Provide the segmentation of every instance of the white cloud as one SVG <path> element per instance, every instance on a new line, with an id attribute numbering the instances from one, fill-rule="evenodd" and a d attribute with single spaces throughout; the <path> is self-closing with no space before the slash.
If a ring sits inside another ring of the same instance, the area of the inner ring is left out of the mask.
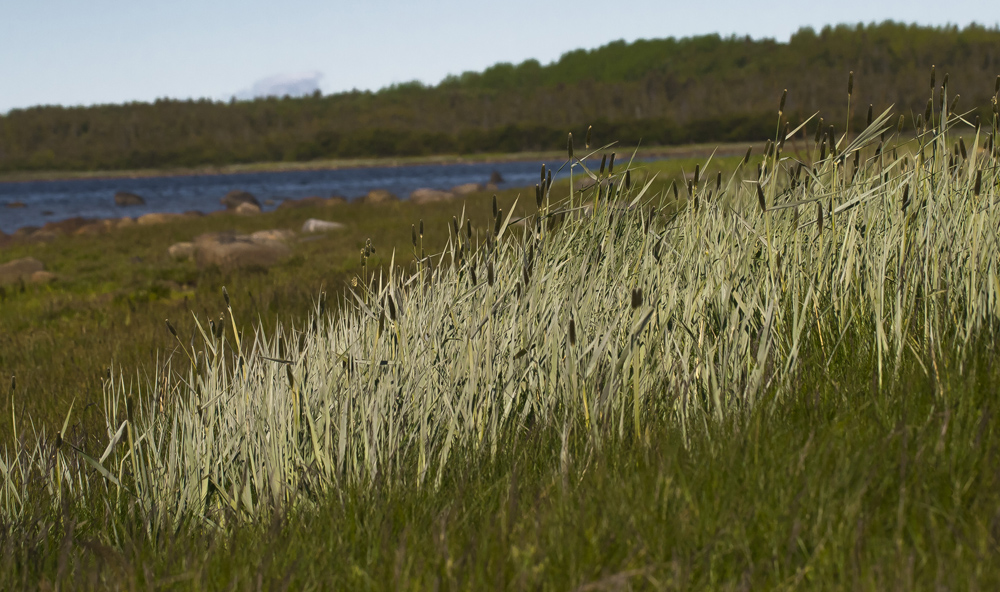
<path id="1" fill-rule="evenodd" d="M 256 81 L 250 89 L 236 93 L 236 98 L 245 100 L 254 98 L 274 96 L 281 97 L 287 95 L 294 97 L 306 96 L 319 89 L 319 82 L 323 75 L 320 71 L 309 71 L 305 72 L 276 74 Z"/>

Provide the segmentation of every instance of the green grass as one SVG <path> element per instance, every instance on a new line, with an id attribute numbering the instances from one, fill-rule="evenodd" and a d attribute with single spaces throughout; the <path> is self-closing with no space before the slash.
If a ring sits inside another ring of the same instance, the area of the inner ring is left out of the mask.
<path id="1" fill-rule="evenodd" d="M 695 199 L 672 200 L 666 181 L 648 187 L 660 195 L 635 212 L 599 208 L 594 217 L 550 228 L 541 241 L 516 229 L 492 254 L 480 240 L 494 225 L 485 199 L 468 209 L 477 239 L 460 264 L 460 245 L 443 230 L 432 247 L 446 250 L 427 291 L 420 287 L 426 263 L 408 271 L 385 267 L 389 243 L 407 265 L 410 234 L 403 223 L 375 239 L 383 282 L 300 335 L 311 300 L 305 291 L 294 307 L 267 306 L 277 324 L 259 311 L 283 287 L 320 280 L 304 264 L 334 252 L 333 261 L 364 246 L 364 224 L 399 224 L 399 219 L 353 222 L 351 244 L 307 246 L 299 261 L 256 273 L 187 269 L 192 287 L 175 290 L 161 277 L 126 280 L 123 262 L 91 267 L 51 298 L 34 288 L 12 298 L 22 307 L 8 318 L 31 318 L 81 334 L 78 314 L 56 304 L 102 291 L 137 317 L 167 310 L 188 291 L 188 305 L 203 322 L 223 308 L 212 281 L 228 284 L 244 340 L 240 356 L 217 352 L 218 337 L 194 348 L 199 368 L 190 371 L 175 347 L 175 376 L 119 382 L 102 393 L 75 398 L 95 406 L 64 438 L 97 457 L 123 416 L 129 431 L 104 465 L 118 473 L 121 484 L 87 470 L 73 488 L 86 498 L 54 494 L 51 466 L 72 478 L 83 462 L 45 437 L 27 510 L 0 523 L 0 587 L 246 588 L 783 589 L 993 589 L 1000 581 L 1000 459 L 996 425 L 998 253 L 992 205 L 997 191 L 995 155 L 976 155 L 950 169 L 947 137 L 931 134 L 937 156 L 916 167 L 908 152 L 882 163 L 873 150 L 878 130 L 852 148 L 864 156 L 858 180 L 833 158 L 817 164 L 811 185 L 797 184 L 793 160 L 765 160 L 763 179 L 735 169 L 738 158 L 704 164 Z M 222 453 L 213 457 L 213 493 L 177 509 L 175 495 L 189 485 L 158 476 L 157 466 L 186 467 L 195 456 L 174 431 L 217 433 Z M 14 393 L 15 412 L 27 407 L 54 434 L 73 395 L 70 380 L 62 404 L 46 408 Z M 479 268 L 495 258 L 498 284 L 470 293 L 471 261 Z M 329 411 L 347 405 L 347 457 L 323 438 L 346 432 L 330 422 Z M 694 163 L 674 163 L 635 170 L 633 196 L 655 171 L 669 178 Z M 446 226 L 455 207 L 419 210 L 395 209 Z M 283 490 L 255 476 L 257 461 L 282 468 Z M 723 198 L 713 192 L 715 166 L 737 174 Z M 133 237 L 155 257 L 174 237 Z M 490 387 L 493 365 L 519 379 Z M 524 411 L 491 424 L 506 400 Z M 644 287 L 645 300 L 628 307 L 628 293 Z M 186 346 L 194 321 L 176 321 Z M 972 191 L 975 170 L 986 171 L 984 189 Z M 157 273 L 183 274 L 185 265 L 163 264 Z M 353 262 L 338 269 L 340 280 L 359 271 Z M 811 217 L 827 207 L 822 234 Z M 387 359 L 392 375 L 366 362 Z M 247 311 L 262 322 L 254 332 L 247 327 Z M 281 358 L 291 359 L 287 383 L 280 371 Z M 565 328 L 570 317 L 578 321 L 572 340 Z M 480 315 L 490 337 L 477 337 Z"/>
<path id="2" fill-rule="evenodd" d="M 558 436 L 541 428 L 528 432 L 492 460 L 471 453 L 459 457 L 438 490 L 386 484 L 347 488 L 311 511 L 280 514 L 266 522 L 237 525 L 221 535 L 195 528 L 148 540 L 138 520 L 117 546 L 107 542 L 101 522 L 82 524 L 79 516 L 56 514 L 25 529 L 0 528 L 0 587 L 7 589 L 61 584 L 72 588 L 263 589 L 575 589 L 756 589 L 994 589 L 1000 582 L 997 547 L 1000 530 L 1000 438 L 996 422 L 996 350 L 985 343 L 974 370 L 965 376 L 947 376 L 938 392 L 919 369 L 910 368 L 892 392 L 872 392 L 870 361 L 841 356 L 826 374 L 802 379 L 799 398 L 696 433 L 687 448 L 674 425 L 655 425 L 649 446 L 626 440 L 597 451 L 576 438 L 570 462 L 564 465 L 553 452 L 561 446 Z"/>

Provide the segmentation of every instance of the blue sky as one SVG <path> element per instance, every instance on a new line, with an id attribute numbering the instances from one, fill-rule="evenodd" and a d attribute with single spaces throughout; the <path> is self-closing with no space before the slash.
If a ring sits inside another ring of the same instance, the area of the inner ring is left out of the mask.
<path id="1" fill-rule="evenodd" d="M 557 2 L 510 0 L 504 2 L 367 0 L 363 2 L 288 0 L 282 2 L 185 0 L 0 0 L 0 111 L 41 104 L 72 105 L 154 100 L 159 97 L 224 99 L 234 95 L 249 96 L 275 85 L 318 86 L 325 94 L 355 88 L 372 89 L 414 79 L 433 84 L 449 74 L 482 69 L 500 61 L 519 62 L 532 57 L 546 64 L 570 49 L 596 47 L 617 39 L 678 37 L 709 33 L 749 35 L 784 40 L 801 26 L 892 20 L 934 25 L 979 23 L 991 27 L 1000 23 L 1000 2 L 954 0 L 944 3 L 921 0 L 879 2 L 848 0 L 837 2 L 675 2 L 646 0 Z"/>

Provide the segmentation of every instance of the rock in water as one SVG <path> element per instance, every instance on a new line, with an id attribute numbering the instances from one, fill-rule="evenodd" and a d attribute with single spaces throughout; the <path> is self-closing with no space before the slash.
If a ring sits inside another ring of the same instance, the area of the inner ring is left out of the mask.
<path id="1" fill-rule="evenodd" d="M 240 190 L 233 190 L 226 194 L 219 202 L 228 209 L 232 210 L 237 208 L 244 203 L 250 203 L 260 208 L 261 205 L 255 196 L 248 192 Z"/>
<path id="2" fill-rule="evenodd" d="M 490 184 L 498 185 L 504 182 L 504 178 L 499 171 L 494 170 L 491 174 L 489 181 Z"/>
<path id="3" fill-rule="evenodd" d="M 116 205 L 121 207 L 146 205 L 145 199 L 136 194 L 121 191 L 114 194 L 114 200 Z"/>
<path id="4" fill-rule="evenodd" d="M 302 227 L 302 232 L 308 233 L 321 232 L 325 232 L 343 229 L 346 225 L 339 223 L 311 218 L 305 221 Z"/>

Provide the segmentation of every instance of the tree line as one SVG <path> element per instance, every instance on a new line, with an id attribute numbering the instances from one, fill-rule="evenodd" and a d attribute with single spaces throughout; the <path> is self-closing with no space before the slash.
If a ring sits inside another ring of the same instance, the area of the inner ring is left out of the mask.
<path id="1" fill-rule="evenodd" d="M 416 82 L 394 85 L 381 90 L 243 101 L 175 100 L 83 107 L 43 106 L 13 110 L 0 118 L 0 171 L 37 170 L 95 170 L 231 164 L 266 161 L 304 161 L 326 158 L 515 152 L 563 147 L 567 131 L 581 133 L 593 124 L 595 142 L 613 141 L 648 146 L 701 142 L 759 140 L 774 136 L 777 105 L 783 89 L 789 89 L 785 115 L 793 125 L 817 111 L 840 128 L 847 122 L 847 72 L 854 71 L 851 121 L 862 121 L 870 104 L 877 114 L 890 105 L 911 120 L 923 112 L 930 94 L 929 71 L 935 65 L 940 86 L 947 72 L 949 100 L 960 93 L 958 109 L 979 109 L 972 115 L 991 116 L 990 105 L 1000 67 L 1000 29 L 977 26 L 927 27 L 886 22 L 798 30 L 786 44 L 770 39 L 715 35 L 611 43 L 596 49 L 571 51 L 549 66 L 533 60 L 450 76 L 433 87 Z"/>

